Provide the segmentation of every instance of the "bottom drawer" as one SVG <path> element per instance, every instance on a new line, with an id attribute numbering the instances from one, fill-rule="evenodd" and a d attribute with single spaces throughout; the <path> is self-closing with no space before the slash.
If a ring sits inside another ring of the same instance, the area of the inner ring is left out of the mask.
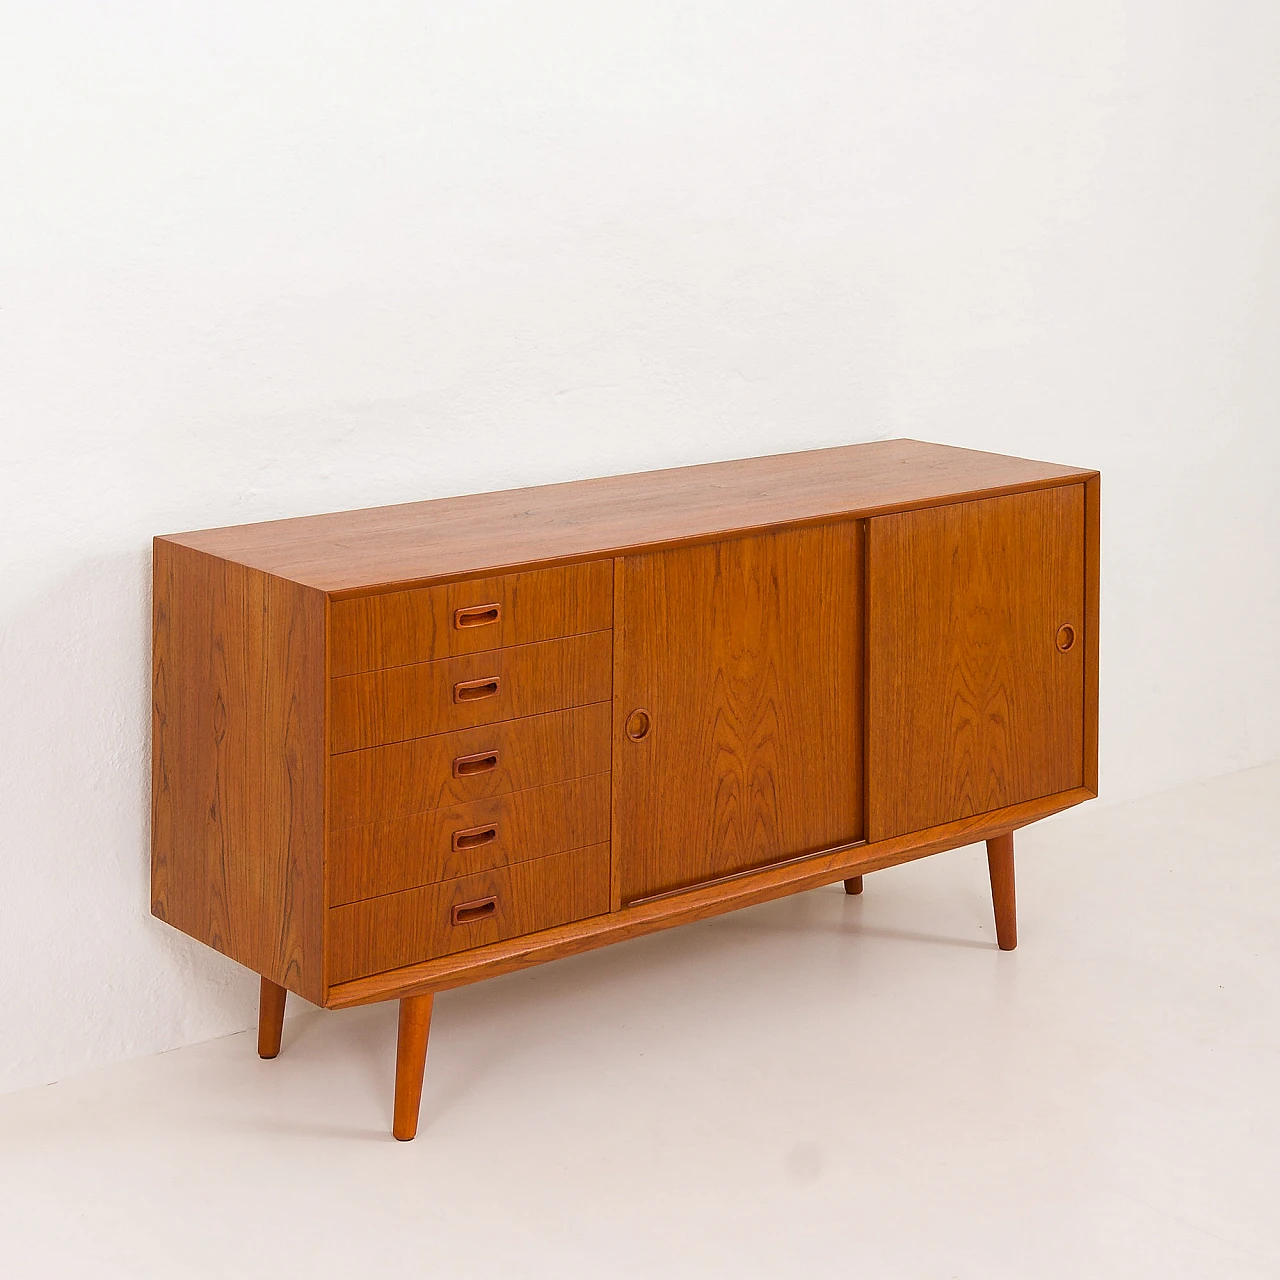
<path id="1" fill-rule="evenodd" d="M 344 905 L 329 910 L 328 982 L 340 983 L 608 912 L 610 908 L 610 846 L 604 843 L 421 888 Z"/>

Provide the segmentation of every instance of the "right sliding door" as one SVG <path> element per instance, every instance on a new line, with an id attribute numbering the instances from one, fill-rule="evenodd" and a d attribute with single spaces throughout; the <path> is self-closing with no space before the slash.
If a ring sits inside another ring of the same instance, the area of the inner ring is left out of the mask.
<path id="1" fill-rule="evenodd" d="M 870 841 L 886 839 L 1081 786 L 1084 772 L 1085 486 L 1072 485 L 877 517 L 868 522 L 867 826 Z"/>

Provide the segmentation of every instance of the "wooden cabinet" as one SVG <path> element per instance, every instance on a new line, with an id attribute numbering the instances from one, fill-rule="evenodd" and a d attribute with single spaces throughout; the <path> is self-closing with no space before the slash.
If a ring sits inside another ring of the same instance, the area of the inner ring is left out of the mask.
<path id="1" fill-rule="evenodd" d="M 1098 476 L 1095 472 L 906 441 L 887 442 L 157 538 L 154 591 L 153 913 L 262 976 L 261 1054 L 278 1052 L 286 989 L 332 1009 L 396 997 L 401 1003 L 394 1134 L 415 1134 L 433 992 L 778 896 L 841 881 L 856 894 L 867 872 L 985 838 L 1001 947 L 1015 945 L 1012 830 L 1097 793 Z"/>

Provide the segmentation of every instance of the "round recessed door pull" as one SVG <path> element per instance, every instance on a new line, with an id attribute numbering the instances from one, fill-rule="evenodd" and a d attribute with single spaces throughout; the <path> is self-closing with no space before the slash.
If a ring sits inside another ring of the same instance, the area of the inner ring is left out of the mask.
<path id="1" fill-rule="evenodd" d="M 645 738 L 651 730 L 651 717 L 646 710 L 641 708 L 633 711 L 626 720 L 625 731 L 628 738 L 633 741 L 639 741 Z"/>
<path id="2" fill-rule="evenodd" d="M 1069 624 L 1063 624 L 1058 630 L 1056 636 L 1056 646 L 1059 651 L 1065 653 L 1072 649 L 1075 643 L 1076 635 L 1074 627 Z"/>

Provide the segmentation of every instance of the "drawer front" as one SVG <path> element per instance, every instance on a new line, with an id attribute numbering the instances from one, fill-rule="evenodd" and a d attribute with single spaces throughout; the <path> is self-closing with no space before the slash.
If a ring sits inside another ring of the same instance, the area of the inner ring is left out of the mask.
<path id="1" fill-rule="evenodd" d="M 336 601 L 330 607 L 330 675 L 341 676 L 608 629 L 612 626 L 612 560 L 599 561 Z"/>
<path id="2" fill-rule="evenodd" d="M 332 834 L 328 852 L 330 905 L 336 905 L 405 890 L 608 841 L 610 832 L 610 790 L 608 773 L 435 810 L 392 821 L 345 829 Z"/>
<path id="3" fill-rule="evenodd" d="M 329 982 L 344 982 L 608 912 L 610 895 L 609 845 L 605 843 L 404 892 L 332 908 L 329 913 Z"/>
<path id="4" fill-rule="evenodd" d="M 602 631 L 572 637 L 333 679 L 330 683 L 330 750 L 337 753 L 609 700 L 612 689 L 612 632 Z"/>
<path id="5" fill-rule="evenodd" d="M 611 703 L 600 704 L 332 756 L 330 766 L 330 825 L 334 831 L 609 771 L 610 765 Z"/>

